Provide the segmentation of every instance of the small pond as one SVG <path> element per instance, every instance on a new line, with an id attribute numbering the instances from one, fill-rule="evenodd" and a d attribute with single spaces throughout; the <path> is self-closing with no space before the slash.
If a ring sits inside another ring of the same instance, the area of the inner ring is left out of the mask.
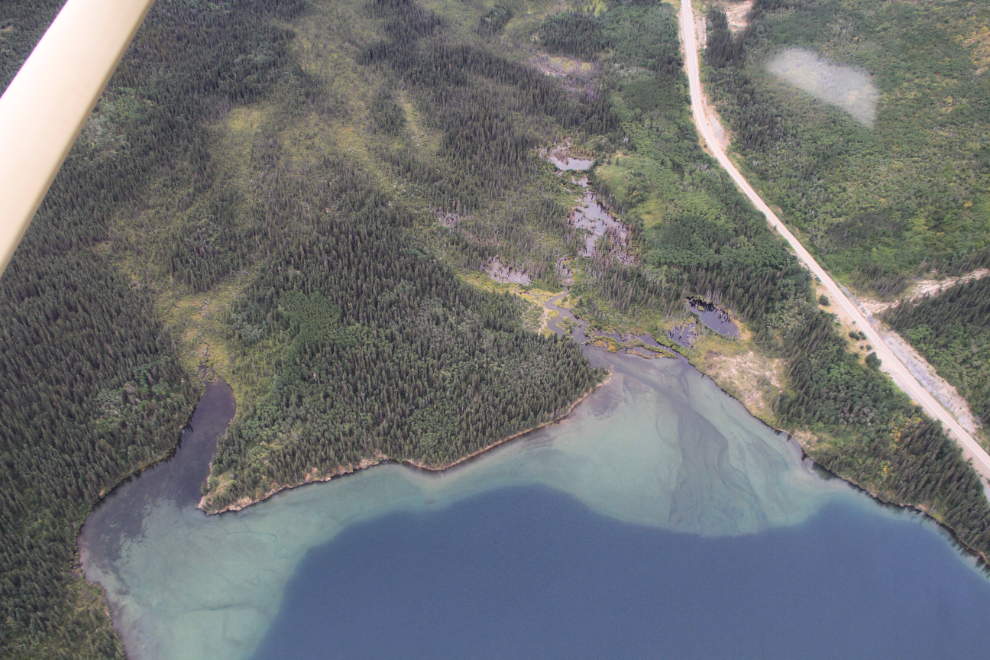
<path id="1" fill-rule="evenodd" d="M 738 327 L 732 322 L 729 312 L 708 301 L 701 298 L 690 298 L 687 302 L 688 308 L 693 314 L 697 315 L 703 324 L 721 335 L 737 339 L 739 335 Z"/>

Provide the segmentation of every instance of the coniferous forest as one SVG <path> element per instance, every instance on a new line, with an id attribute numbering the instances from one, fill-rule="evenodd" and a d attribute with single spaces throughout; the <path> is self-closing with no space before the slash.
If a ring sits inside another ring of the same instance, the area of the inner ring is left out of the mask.
<path id="1" fill-rule="evenodd" d="M 889 501 L 928 509 L 972 548 L 990 553 L 989 508 L 975 473 L 952 442 L 879 373 L 853 354 L 811 287 L 815 284 L 700 145 L 690 118 L 674 6 L 657 2 L 611 3 L 599 13 L 576 6 L 561 13 L 552 2 L 476 4 L 394 0 L 241 0 L 231 3 L 158 0 L 125 56 L 0 282 L 0 420 L 3 480 L 0 484 L 0 653 L 10 657 L 124 657 L 100 592 L 85 583 L 75 568 L 75 534 L 94 502 L 130 474 L 170 454 L 195 404 L 203 374 L 217 374 L 233 385 L 238 415 L 219 444 L 204 491 L 204 508 L 213 512 L 250 502 L 276 489 L 386 458 L 437 468 L 560 415 L 604 378 L 571 340 L 531 331 L 532 304 L 503 286 L 477 286 L 477 273 L 495 258 L 532 276 L 533 290 L 563 291 L 566 263 L 573 311 L 593 327 L 663 333 L 690 317 L 684 299 L 698 296 L 726 307 L 747 331 L 736 344 L 713 337 L 683 353 L 700 365 L 707 350 L 753 350 L 785 364 L 784 385 L 772 402 L 771 422 L 818 438 L 807 450 L 824 466 Z M 539 151 L 564 143 L 597 163 L 588 185 L 631 232 L 626 253 L 611 249 L 608 235 L 591 257 L 579 255 L 585 239 L 567 220 L 584 189 L 556 173 Z M 61 3 L 13 0 L 0 23 L 0 67 L 6 85 Z M 713 75 L 739 76 L 747 42 L 722 32 L 714 15 L 707 59 Z M 788 127 L 763 105 L 749 113 L 755 128 L 735 131 L 747 149 L 767 149 Z M 925 328 L 937 300 L 899 309 L 905 327 Z M 932 349 L 947 352 L 983 336 L 967 330 Z M 976 258 L 971 250 L 950 258 L 936 250 L 931 258 L 961 268 Z M 869 276 L 876 287 L 896 289 L 888 269 Z"/>
<path id="2" fill-rule="evenodd" d="M 848 350 L 834 318 L 812 295 L 812 280 L 715 164 L 698 146 L 684 92 L 686 86 L 679 63 L 649 76 L 643 73 L 615 77 L 613 104 L 623 123 L 621 144 L 595 172 L 594 185 L 637 231 L 641 263 L 631 267 L 599 253 L 588 268 L 588 277 L 570 289 L 583 297 L 577 314 L 606 326 L 629 321 L 661 333 L 655 317 L 678 317 L 686 297 L 699 295 L 731 307 L 753 333 L 752 344 L 765 354 L 785 359 L 785 388 L 771 401 L 774 425 L 811 433 L 817 440 L 805 449 L 822 466 L 859 484 L 885 501 L 921 506 L 946 522 L 971 548 L 990 548 L 990 511 L 977 474 L 963 461 L 958 447 L 878 371 Z M 548 48 L 577 57 L 588 42 L 611 44 L 623 12 L 612 9 L 610 18 L 585 16 L 563 20 L 582 24 L 559 34 L 581 33 L 585 39 L 548 42 Z M 677 61 L 676 14 L 662 5 L 660 25 L 648 33 L 666 35 L 667 55 Z M 625 30 L 626 35 L 653 27 L 643 21 L 636 6 L 625 10 L 636 17 Z M 640 45 L 627 51 L 654 62 L 666 60 Z M 709 37 L 709 58 L 720 46 Z M 628 64 L 644 66 L 644 60 L 629 59 Z"/>
<path id="3" fill-rule="evenodd" d="M 906 338 L 945 379 L 956 387 L 970 405 L 972 411 L 983 426 L 990 422 L 990 315 L 990 280 L 980 279 L 955 286 L 933 297 L 926 297 L 916 302 L 903 302 L 887 311 L 883 318 L 893 329 Z"/>
<path id="4" fill-rule="evenodd" d="M 192 373 L 180 366 L 173 338 L 156 310 L 155 297 L 114 263 L 107 246 L 113 241 L 111 219 L 122 204 L 140 199 L 140 191 L 152 176 L 162 176 L 177 158 L 204 158 L 200 122 L 216 99 L 242 100 L 262 93 L 272 66 L 243 68 L 240 82 L 229 78 L 239 51 L 262 43 L 284 44 L 285 38 L 254 34 L 249 16 L 219 20 L 204 29 L 192 11 L 174 13 L 162 2 L 154 11 L 101 102 L 104 117 L 112 114 L 114 120 L 90 125 L 69 156 L 0 282 L 1 328 L 5 349 L 0 358 L 0 450 L 3 454 L 0 616 L 3 653 L 11 657 L 123 657 L 122 647 L 110 624 L 100 592 L 85 584 L 74 567 L 75 535 L 92 504 L 129 474 L 170 454 L 198 398 Z M 47 25 L 60 3 L 16 3 L 5 36 L 26 37 L 4 51 L 4 85 Z M 138 98 L 132 86 L 139 76 L 151 79 Z M 217 69 L 203 66 L 218 56 Z"/>
<path id="5" fill-rule="evenodd" d="M 235 369 L 266 374 L 258 402 L 220 448 L 217 467 L 240 467 L 244 448 L 303 429 L 295 446 L 281 445 L 272 457 L 273 473 L 249 472 L 221 497 L 253 491 L 257 479 L 299 480 L 307 466 L 327 470 L 384 452 L 436 465 L 550 419 L 602 379 L 573 344 L 521 331 L 519 301 L 472 289 L 435 258 L 417 248 L 410 212 L 381 193 L 370 175 L 329 154 L 299 169 L 282 154 L 276 128 L 253 143 L 248 161 L 261 178 L 254 200 L 226 181 L 215 160 L 216 136 L 210 129 L 224 111 L 273 97 L 285 123 L 303 108 L 324 119 L 346 111 L 295 63 L 288 47 L 294 35 L 279 24 L 306 11 L 302 3 L 240 2 L 235 8 L 162 1 L 153 9 L 55 183 L 1 282 L 4 346 L 1 375 L 3 396 L 3 584 L 0 601 L 4 653 L 17 657 L 119 657 L 123 653 L 99 596 L 73 572 L 75 535 L 91 505 L 128 474 L 169 454 L 196 402 L 196 372 L 181 364 L 176 335 L 155 303 L 164 286 L 196 294 L 236 275 L 248 281 L 223 323 L 233 347 L 276 346 L 256 364 L 245 358 Z M 145 214 L 164 220 L 137 245 L 119 230 L 118 220 Z M 4 50 L 6 68 L 27 50 Z"/>
<path id="6" fill-rule="evenodd" d="M 990 79 L 985 74 L 989 62 L 986 38 L 990 7 L 978 0 L 922 5 L 911 3 L 878 3 L 867 0 L 755 0 L 745 28 L 732 33 L 723 11 L 733 3 L 715 2 L 708 16 L 707 80 L 712 96 L 733 135 L 733 148 L 806 245 L 832 273 L 869 295 L 893 299 L 907 287 L 910 278 L 933 270 L 955 275 L 986 265 L 988 259 L 987 220 L 990 215 L 990 152 L 984 140 L 990 128 Z M 846 95 L 876 96 L 875 116 L 857 118 L 838 105 L 821 102 L 767 70 L 778 51 L 799 47 L 833 68 L 828 75 L 807 71 L 805 76 L 827 75 L 838 88 L 844 75 L 859 73 L 864 77 Z M 872 92 L 861 83 L 869 80 Z"/>

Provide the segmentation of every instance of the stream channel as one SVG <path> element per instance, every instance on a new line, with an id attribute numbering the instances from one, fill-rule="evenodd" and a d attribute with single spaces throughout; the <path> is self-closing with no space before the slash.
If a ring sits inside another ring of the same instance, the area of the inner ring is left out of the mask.
<path id="1" fill-rule="evenodd" d="M 986 658 L 990 643 L 990 583 L 974 560 L 956 547 L 945 532 L 918 514 L 881 506 L 853 488 L 816 470 L 792 441 L 766 427 L 683 359 L 649 359 L 583 346 L 592 363 L 611 368 L 614 376 L 562 421 L 511 441 L 442 474 L 392 463 L 281 493 L 241 511 L 208 517 L 194 507 L 216 441 L 235 412 L 232 392 L 223 382 L 209 384 L 175 457 L 116 488 L 94 511 L 81 531 L 80 546 L 86 577 L 104 588 L 130 658 L 191 660 L 327 658 L 493 659 L 526 658 Z M 549 326 L 560 334 L 568 310 L 560 308 Z M 585 338 L 579 323 L 572 335 L 581 344 Z"/>

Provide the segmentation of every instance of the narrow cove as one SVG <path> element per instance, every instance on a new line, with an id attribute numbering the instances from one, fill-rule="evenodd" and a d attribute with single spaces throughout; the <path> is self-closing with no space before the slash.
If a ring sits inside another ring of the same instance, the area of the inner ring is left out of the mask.
<path id="1" fill-rule="evenodd" d="M 243 511 L 208 517 L 194 508 L 210 448 L 234 412 L 232 398 L 222 384 L 211 385 L 177 457 L 116 490 L 90 517 L 80 539 L 86 576 L 106 589 L 130 658 L 452 657 L 782 657 L 984 657 L 989 644 L 990 584 L 935 526 L 916 514 L 884 508 L 839 480 L 822 480 L 793 444 L 775 434 L 683 360 L 647 359 L 587 347 L 590 360 L 614 369 L 614 377 L 561 422 L 512 441 L 448 472 L 432 474 L 394 463 L 285 492 Z"/>

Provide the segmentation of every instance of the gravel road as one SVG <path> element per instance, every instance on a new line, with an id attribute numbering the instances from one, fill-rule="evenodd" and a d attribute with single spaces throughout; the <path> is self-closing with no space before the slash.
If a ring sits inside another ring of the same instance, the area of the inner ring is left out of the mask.
<path id="1" fill-rule="evenodd" d="M 924 387 L 884 341 L 877 331 L 831 277 L 813 258 L 741 174 L 723 150 L 704 111 L 698 52 L 691 0 L 681 0 L 680 25 L 681 38 L 685 51 L 685 63 L 689 80 L 692 111 L 694 121 L 709 150 L 729 174 L 737 186 L 766 217 L 772 228 L 785 238 L 798 258 L 821 282 L 827 291 L 830 299 L 852 318 L 874 347 L 878 356 L 882 361 L 882 370 L 930 416 L 940 421 L 949 433 L 961 446 L 965 457 L 971 458 L 976 469 L 986 481 L 990 478 L 990 456 L 962 426 Z"/>

